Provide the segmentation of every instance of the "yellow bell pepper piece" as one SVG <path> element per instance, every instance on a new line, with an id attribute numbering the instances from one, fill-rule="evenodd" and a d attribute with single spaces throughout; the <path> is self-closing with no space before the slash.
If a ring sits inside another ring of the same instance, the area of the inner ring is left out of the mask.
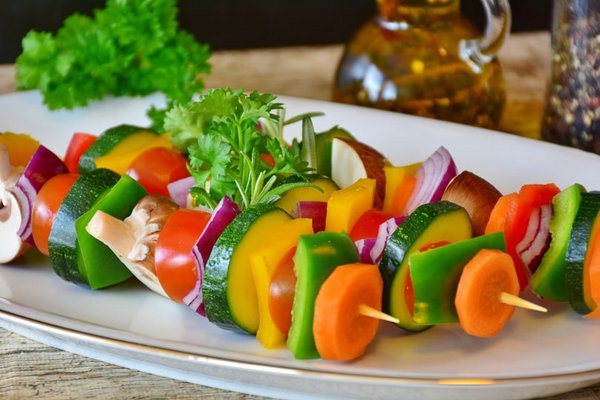
<path id="1" fill-rule="evenodd" d="M 403 193 L 408 190 L 402 190 L 402 187 L 409 184 L 411 178 L 414 177 L 422 162 L 404 166 L 390 166 L 384 167 L 384 171 L 386 179 L 386 184 L 384 202 L 382 209 L 382 211 L 394 214 L 395 215 L 401 215 L 409 199 L 400 198 L 412 194 L 412 190 L 409 190 L 410 193 Z"/>
<path id="2" fill-rule="evenodd" d="M 106 155 L 96 158 L 95 162 L 96 168 L 106 168 L 123 175 L 137 156 L 151 148 L 157 147 L 172 148 L 168 135 L 160 135 L 147 131 L 141 131 L 131 135 L 123 140 L 117 145 Z"/>
<path id="3" fill-rule="evenodd" d="M 296 246 L 301 235 L 313 233 L 312 223 L 311 219 L 304 218 L 291 220 L 277 228 L 278 234 L 278 239 L 256 251 L 251 258 L 251 265 L 257 296 L 259 315 L 259 324 L 256 337 L 265 349 L 273 349 L 285 346 L 286 335 L 279 330 L 272 318 L 269 308 L 269 293 L 273 275 L 276 269 L 284 257 L 292 248 Z"/>
<path id="4" fill-rule="evenodd" d="M 353 184 L 332 194 L 327 204 L 326 231 L 335 232 L 339 232 L 344 231 L 349 233 L 356 222 L 360 217 L 365 212 L 373 208 L 376 183 L 375 179 L 364 178 L 357 181 Z"/>
<path id="5" fill-rule="evenodd" d="M 26 166 L 36 150 L 39 146 L 39 141 L 26 134 L 20 134 L 8 132 L 0 134 L 0 143 L 6 145 L 10 158 L 10 164 L 13 166 Z"/>

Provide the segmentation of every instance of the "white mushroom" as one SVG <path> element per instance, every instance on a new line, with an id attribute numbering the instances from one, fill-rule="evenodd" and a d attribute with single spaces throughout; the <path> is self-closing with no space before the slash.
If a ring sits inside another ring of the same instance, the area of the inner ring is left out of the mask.
<path id="1" fill-rule="evenodd" d="M 0 144 L 0 264 L 9 262 L 20 256 L 28 249 L 28 245 L 24 242 L 17 233 L 21 224 L 23 216 L 20 206 L 16 197 L 12 191 L 23 169 L 11 166 L 9 153 L 7 148 L 4 144 Z"/>
<path id="2" fill-rule="evenodd" d="M 140 200 L 129 217 L 122 221 L 101 211 L 97 211 L 86 227 L 87 232 L 109 247 L 125 266 L 145 285 L 156 293 L 168 298 L 156 275 L 154 265 L 154 254 L 156 242 L 160 232 L 169 215 L 178 208 L 176 204 L 163 196 L 149 195 Z"/>

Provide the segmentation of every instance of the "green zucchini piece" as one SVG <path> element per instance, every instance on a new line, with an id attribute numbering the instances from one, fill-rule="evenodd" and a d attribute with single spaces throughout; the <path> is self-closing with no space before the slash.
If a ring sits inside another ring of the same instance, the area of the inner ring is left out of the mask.
<path id="1" fill-rule="evenodd" d="M 359 256 L 354 243 L 347 233 L 329 232 L 321 232 L 316 234 L 300 236 L 294 258 L 294 269 L 297 279 L 292 309 L 292 322 L 287 341 L 287 345 L 296 359 L 308 359 L 319 358 L 313 335 L 314 303 L 322 285 L 337 266 L 358 262 Z"/>
<path id="2" fill-rule="evenodd" d="M 390 237 L 386 246 L 379 266 L 384 283 L 383 310 L 400 320 L 397 326 L 410 331 L 422 331 L 430 326 L 415 322 L 405 296 L 409 269 L 409 257 L 418 252 L 425 246 L 433 243 L 444 242 L 452 243 L 472 238 L 472 225 L 468 214 L 464 208 L 448 201 L 442 201 L 434 203 L 421 205 L 412 213 L 408 217 Z"/>
<path id="3" fill-rule="evenodd" d="M 91 146 L 84 153 L 80 158 L 78 168 L 78 173 L 85 173 L 96 169 L 96 165 L 95 162 L 96 158 L 106 155 L 118 145 L 122 140 L 140 131 L 153 132 L 147 128 L 123 124 L 109 129 L 103 132 Z"/>
<path id="4" fill-rule="evenodd" d="M 127 175 L 123 175 L 116 184 L 102 194 L 89 210 L 76 220 L 75 225 L 77 237 L 77 257 L 79 270 L 85 278 L 88 285 L 93 289 L 99 289 L 123 282 L 133 276 L 129 270 L 112 251 L 109 247 L 89 234 L 86 229 L 89 222 L 97 211 L 101 210 L 114 217 L 122 220 L 129 216 L 139 200 L 147 194 L 146 190 L 135 180 Z"/>
<path id="5" fill-rule="evenodd" d="M 585 315 L 592 311 L 594 304 L 588 292 L 584 262 L 594 224 L 598 218 L 598 214 L 600 211 L 600 192 L 593 191 L 581 194 L 581 202 L 574 221 L 570 236 L 566 257 L 566 271 L 565 278 L 569 303 L 575 312 Z"/>
<path id="6" fill-rule="evenodd" d="M 272 205 L 266 204 L 258 204 L 243 211 L 229 224 L 215 244 L 207 262 L 203 278 L 202 291 L 207 317 L 210 321 L 225 329 L 251 334 L 255 334 L 258 328 L 258 303 L 250 263 L 250 256 L 264 241 L 276 240 L 277 225 L 292 219 L 286 212 Z"/>
<path id="7" fill-rule="evenodd" d="M 552 200 L 553 213 L 549 229 L 552 238 L 548 249 L 544 255 L 538 268 L 532 276 L 530 284 L 535 293 L 544 298 L 563 302 L 568 300 L 567 290 L 565 277 L 566 255 L 569 244 L 569 239 L 575 218 L 580 205 L 582 192 L 585 192 L 585 188 L 579 184 L 574 184 L 556 195 Z"/>
<path id="8" fill-rule="evenodd" d="M 81 175 L 75 182 L 65 197 L 57 213 L 49 236 L 48 243 L 50 259 L 54 270 L 61 278 L 79 284 L 87 284 L 85 277 L 79 269 L 77 258 L 77 237 L 75 221 L 88 210 L 102 194 L 119 180 L 119 175 L 107 169 L 100 169 Z"/>
<path id="9" fill-rule="evenodd" d="M 332 162 L 332 142 L 334 138 L 346 139 L 351 140 L 356 140 L 352 134 L 339 126 L 335 126 L 327 131 L 319 133 L 315 136 L 315 141 L 317 157 L 317 173 L 331 178 Z"/>
<path id="10" fill-rule="evenodd" d="M 413 319 L 417 324 L 428 325 L 459 322 L 458 316 L 455 306 L 455 300 L 458 284 L 464 267 L 475 254 L 482 249 L 496 249 L 506 251 L 503 231 L 450 244 L 412 255 L 409 259 L 410 275 L 414 292 L 414 310 Z"/>

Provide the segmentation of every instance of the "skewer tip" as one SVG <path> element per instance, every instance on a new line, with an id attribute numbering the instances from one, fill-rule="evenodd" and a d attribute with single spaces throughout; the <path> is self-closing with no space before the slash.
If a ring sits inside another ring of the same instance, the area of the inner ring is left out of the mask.
<path id="1" fill-rule="evenodd" d="M 548 312 L 547 308 L 513 295 L 506 292 L 502 292 L 500 296 L 500 301 L 505 304 L 511 305 L 517 307 L 531 310 L 541 312 Z"/>
<path id="2" fill-rule="evenodd" d="M 392 316 L 381 311 L 371 307 L 365 304 L 361 304 L 358 311 L 361 315 L 398 324 L 400 322 L 399 319 Z"/>

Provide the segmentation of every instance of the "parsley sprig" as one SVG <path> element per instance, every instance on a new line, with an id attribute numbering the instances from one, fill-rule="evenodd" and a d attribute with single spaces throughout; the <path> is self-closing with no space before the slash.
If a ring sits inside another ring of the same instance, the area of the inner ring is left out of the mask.
<path id="1" fill-rule="evenodd" d="M 20 89 L 37 89 L 41 91 L 45 102 L 50 109 L 71 108 L 85 106 L 92 100 L 98 100 L 107 95 L 124 96 L 146 95 L 158 91 L 164 93 L 169 105 L 187 102 L 204 87 L 201 75 L 210 71 L 208 60 L 210 53 L 209 46 L 200 43 L 189 33 L 178 29 L 176 0 L 108 0 L 105 8 L 96 10 L 93 18 L 77 14 L 68 17 L 56 35 L 46 32 L 31 31 L 23 38 L 23 52 L 16 61 L 17 83 Z M 161 129 L 160 124 L 165 112 L 153 108 L 149 113 L 155 122 L 155 128 Z"/>
<path id="2" fill-rule="evenodd" d="M 199 100 L 175 107 L 166 116 L 165 127 L 175 145 L 183 149 L 187 149 L 191 171 L 196 183 L 190 192 L 197 203 L 213 208 L 226 194 L 244 208 L 260 203 L 269 203 L 277 200 L 282 194 L 291 189 L 309 185 L 308 176 L 313 170 L 303 158 L 299 144 L 295 141 L 289 147 L 283 139 L 284 111 L 282 104 L 275 102 L 276 96 L 255 92 L 245 93 L 241 90 L 213 89 L 200 96 Z"/>

